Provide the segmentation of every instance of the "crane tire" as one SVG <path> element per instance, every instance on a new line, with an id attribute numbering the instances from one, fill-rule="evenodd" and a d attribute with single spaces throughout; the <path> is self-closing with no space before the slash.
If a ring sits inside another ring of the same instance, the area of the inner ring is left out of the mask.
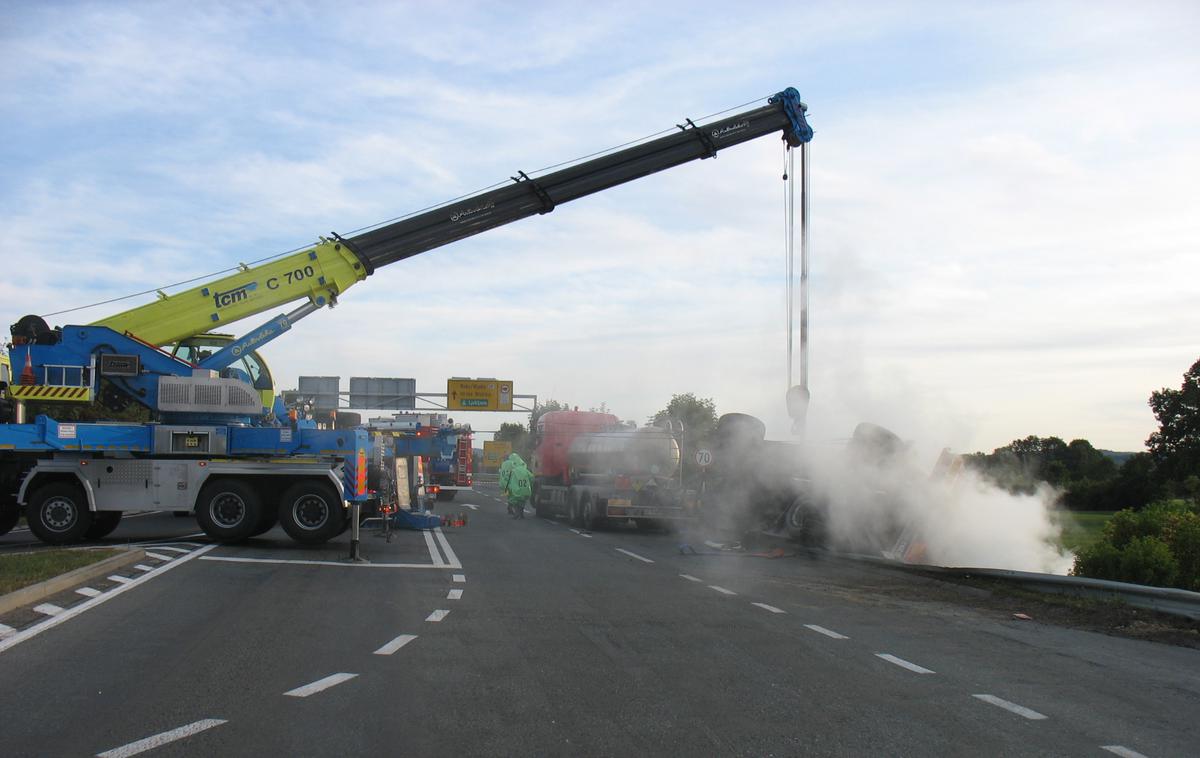
<path id="1" fill-rule="evenodd" d="M 84 535 L 84 540 L 98 540 L 108 536 L 116 529 L 122 519 L 123 513 L 119 511 L 103 511 L 94 513 L 94 518 L 92 524 L 87 530 Z"/>
<path id="2" fill-rule="evenodd" d="M 347 521 L 343 502 L 339 494 L 329 485 L 320 481 L 301 480 L 286 490 L 280 500 L 278 511 L 279 522 L 292 539 L 303 544 L 321 544 L 341 533 Z"/>
<path id="3" fill-rule="evenodd" d="M 203 488 L 197 501 L 196 512 L 197 521 L 206 534 L 221 543 L 235 543 L 247 539 L 259 524 L 263 507 L 261 497 L 249 483 L 233 478 L 226 478 L 208 482 Z"/>
<path id="4" fill-rule="evenodd" d="M 43 542 L 49 544 L 65 544 L 81 540 L 93 523 L 94 514 L 89 510 L 85 493 L 79 485 L 69 482 L 60 481 L 47 484 L 37 489 L 30 498 L 25 512 L 31 532 Z"/>

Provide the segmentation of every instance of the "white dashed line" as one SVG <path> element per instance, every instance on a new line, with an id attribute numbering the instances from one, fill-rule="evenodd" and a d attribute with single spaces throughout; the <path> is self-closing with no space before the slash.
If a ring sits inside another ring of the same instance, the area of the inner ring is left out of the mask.
<path id="1" fill-rule="evenodd" d="M 782 614 L 786 612 L 781 609 L 771 605 L 757 602 L 753 602 L 752 605 L 776 614 Z"/>
<path id="2" fill-rule="evenodd" d="M 480 506 L 473 504 L 464 503 L 462 506 L 473 510 L 478 510 Z"/>
<path id="3" fill-rule="evenodd" d="M 920 674 L 935 674 L 936 672 L 889 654 L 877 653 L 876 656 L 884 660 L 911 671 Z"/>
<path id="4" fill-rule="evenodd" d="M 283 693 L 285 696 L 298 697 L 303 698 L 337 685 L 354 678 L 359 674 L 349 673 L 337 673 L 308 684 Z"/>
<path id="5" fill-rule="evenodd" d="M 375 655 L 391 655 L 404 646 L 416 639 L 417 635 L 404 634 L 397 637 L 374 652 Z"/>
<path id="6" fill-rule="evenodd" d="M 172 560 L 176 557 L 174 556 L 169 556 L 162 553 L 150 552 L 146 552 L 147 557 L 166 562 Z"/>
<path id="7" fill-rule="evenodd" d="M 680 577 L 693 582 L 702 583 L 702 580 L 696 577 L 686 574 L 679 574 Z"/>
<path id="8" fill-rule="evenodd" d="M 624 549 L 620 548 L 613 548 L 618 552 L 622 553 L 630 557 L 643 562 L 652 564 L 654 561 Z"/>
<path id="9" fill-rule="evenodd" d="M 65 610 L 61 607 L 50 603 L 45 603 L 36 606 L 32 609 L 36 612 L 48 616 L 56 616 L 62 613 Z"/>
<path id="10" fill-rule="evenodd" d="M 454 574 L 452 578 L 454 582 L 459 583 L 466 583 L 466 576 L 463 574 Z"/>
<path id="11" fill-rule="evenodd" d="M 440 609 L 432 612 L 425 620 L 428 622 L 439 622 L 448 616 L 450 612 L 449 610 Z"/>
<path id="12" fill-rule="evenodd" d="M 831 638 L 841 640 L 850 639 L 846 636 L 818 625 L 810 624 L 804 624 L 805 627 L 813 631 Z"/>
<path id="13" fill-rule="evenodd" d="M 135 564 L 134 568 L 141 571 L 149 571 L 153 570 L 153 567 L 143 564 Z"/>
<path id="14" fill-rule="evenodd" d="M 1101 749 L 1124 758 L 1149 758 L 1143 754 L 1128 748 L 1118 745 L 1107 745 L 1105 746 L 1101 746 Z"/>
<path id="15" fill-rule="evenodd" d="M 101 592 L 93 588 L 89 587 L 82 587 L 75 590 L 75 592 L 79 594 L 90 598 L 95 597 L 101 594 Z"/>
<path id="16" fill-rule="evenodd" d="M 737 593 L 731 590 L 715 585 L 709 585 L 709 588 L 714 590 L 722 594 L 727 595 L 736 595 Z"/>
<path id="17" fill-rule="evenodd" d="M 130 584 L 135 580 L 122 576 L 116 575 L 112 575 L 107 577 L 108 580 L 121 584 Z"/>
<path id="18" fill-rule="evenodd" d="M 195 734 L 227 722 L 222 719 L 205 719 L 116 748 L 98 754 L 96 758 L 127 758 Z"/>
<path id="19" fill-rule="evenodd" d="M 12 636 L 16 634 L 17 630 L 12 627 L 2 624 L 0 624 L 0 639 L 4 639 Z"/>
<path id="20" fill-rule="evenodd" d="M 974 694 L 973 697 L 987 703 L 994 705 L 1031 720 L 1042 720 L 1048 718 L 1045 715 L 1024 707 L 989 694 Z"/>
<path id="21" fill-rule="evenodd" d="M 448 591 L 447 600 L 461 600 L 463 593 L 463 589 L 452 589 Z"/>
<path id="22" fill-rule="evenodd" d="M 582 537 L 587 538 L 592 538 L 593 536 L 592 534 L 584 532 L 578 529 L 574 528 L 570 528 L 570 531 Z"/>

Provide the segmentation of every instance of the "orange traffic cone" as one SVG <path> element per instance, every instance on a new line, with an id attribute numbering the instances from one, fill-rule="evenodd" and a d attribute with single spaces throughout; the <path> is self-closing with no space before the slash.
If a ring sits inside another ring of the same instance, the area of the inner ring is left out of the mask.
<path id="1" fill-rule="evenodd" d="M 25 364 L 20 376 L 20 385 L 25 386 L 31 386 L 36 384 L 36 381 L 31 362 L 31 354 L 27 346 Z"/>

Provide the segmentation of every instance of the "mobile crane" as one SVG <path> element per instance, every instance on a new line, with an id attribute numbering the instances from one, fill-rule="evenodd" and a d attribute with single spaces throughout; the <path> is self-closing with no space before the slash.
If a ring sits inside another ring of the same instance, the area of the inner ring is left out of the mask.
<path id="1" fill-rule="evenodd" d="M 383 266 L 527 217 L 549 213 L 558 205 L 778 132 L 791 148 L 810 141 L 813 135 L 798 91 L 789 87 L 756 107 L 697 126 L 690 118 L 674 132 L 534 177 L 519 171 L 513 182 L 346 238 L 333 234 L 302 250 L 237 272 L 90 324 L 52 328 L 39 316 L 26 316 L 11 327 L 12 423 L 0 423 L 0 534 L 10 530 L 23 511 L 34 535 L 53 544 L 103 537 L 115 528 L 123 511 L 193 510 L 203 530 L 217 541 L 236 542 L 266 531 L 278 521 L 293 539 L 314 545 L 341 532 L 349 503 L 366 500 L 369 439 L 365 430 L 320 430 L 283 422 L 283 405 L 273 394 L 269 374 L 245 361 L 254 351 L 291 329 L 297 321 L 338 301 L 345 291 Z M 157 420 L 151 423 L 61 423 L 44 414 L 26 422 L 25 402 L 96 402 L 101 390 L 147 407 Z M 298 308 L 279 314 L 206 355 L 197 347 L 209 331 L 297 301 Z"/>

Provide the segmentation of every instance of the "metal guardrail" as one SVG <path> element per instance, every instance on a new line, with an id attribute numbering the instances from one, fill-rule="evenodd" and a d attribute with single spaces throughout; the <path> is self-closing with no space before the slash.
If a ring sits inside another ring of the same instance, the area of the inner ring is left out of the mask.
<path id="1" fill-rule="evenodd" d="M 1159 612 L 1200 622 L 1200 593 L 1178 589 L 1157 587 L 1089 578 L 989 568 L 949 567 L 902 563 L 880 557 L 850 554 L 836 554 L 844 557 L 913 572 L 997 579 L 1032 590 L 1049 594 L 1062 594 L 1101 600 L 1119 600 L 1132 607 Z"/>

